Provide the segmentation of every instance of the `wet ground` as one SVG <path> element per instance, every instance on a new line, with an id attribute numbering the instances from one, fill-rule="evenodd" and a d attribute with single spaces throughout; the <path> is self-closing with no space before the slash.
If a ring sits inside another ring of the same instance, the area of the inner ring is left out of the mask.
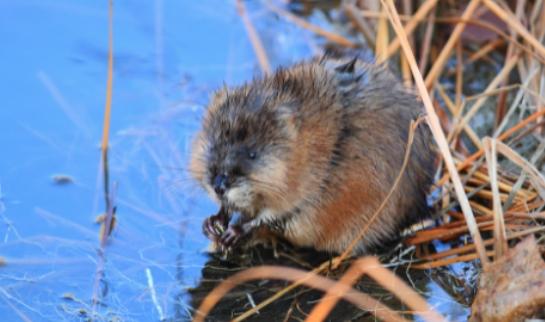
<path id="1" fill-rule="evenodd" d="M 99 226 L 94 219 L 104 212 L 100 171 L 100 145 L 106 86 L 108 14 L 107 1 L 27 0 L 0 3 L 0 36 L 3 40 L 0 63 L 1 132 L 0 185 L 0 254 L 8 264 L 0 268 L 0 315 L 3 321 L 72 321 L 93 319 L 99 321 L 183 321 L 193 315 L 193 307 L 215 282 L 245 266 L 260 263 L 278 263 L 267 250 L 255 250 L 243 261 L 221 261 L 206 252 L 208 242 L 201 232 L 201 220 L 218 210 L 187 175 L 186 166 L 191 142 L 211 91 L 224 83 L 239 84 L 260 73 L 255 55 L 233 1 L 180 1 L 114 2 L 114 79 L 110 144 L 110 177 L 117 208 L 117 225 L 103 253 L 99 254 Z M 246 3 L 274 67 L 320 53 L 323 41 L 272 13 L 256 1 Z M 467 312 L 462 300 L 453 298 L 440 285 L 454 285 L 428 272 L 410 275 L 433 306 L 452 320 L 466 320 Z M 224 320 L 249 309 L 248 292 L 258 302 L 284 283 L 261 282 L 233 293 L 214 313 L 216 320 Z M 294 318 L 302 318 L 319 293 L 298 290 L 253 319 L 282 321 L 291 307 Z M 291 8 L 313 22 L 329 28 L 328 20 L 339 12 L 302 7 Z M 346 304 L 335 312 L 337 318 L 364 320 L 367 316 Z M 101 256 L 105 259 L 104 277 L 96 286 L 96 276 Z M 102 299 L 96 306 L 90 300 L 95 294 Z M 377 290 L 379 297 L 387 299 L 389 295 Z M 406 275 L 404 268 L 398 267 L 400 275 Z"/>

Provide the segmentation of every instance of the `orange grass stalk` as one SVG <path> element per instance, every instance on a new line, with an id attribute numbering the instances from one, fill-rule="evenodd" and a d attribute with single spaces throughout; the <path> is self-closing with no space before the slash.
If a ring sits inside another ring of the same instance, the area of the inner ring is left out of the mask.
<path id="1" fill-rule="evenodd" d="M 525 40 L 535 48 L 540 54 L 545 59 L 545 47 L 522 25 L 512 13 L 506 10 L 502 9 L 499 5 L 494 2 L 490 0 L 482 0 L 485 6 L 508 25 Z"/>
<path id="2" fill-rule="evenodd" d="M 498 140 L 502 141 L 509 137 L 516 132 L 525 127 L 530 123 L 534 121 L 545 114 L 545 109 L 540 109 L 520 122 L 516 125 L 507 130 L 497 137 Z M 472 155 L 467 158 L 462 162 L 458 164 L 456 168 L 459 171 L 464 169 L 470 165 L 476 160 L 483 155 L 484 151 L 483 149 L 480 149 Z M 444 185 L 450 177 L 450 173 L 446 173 L 438 182 L 437 185 L 440 186 Z"/>
<path id="3" fill-rule="evenodd" d="M 451 154 L 445 137 L 436 114 L 425 84 L 405 35 L 396 9 L 392 0 L 380 0 L 386 7 L 389 18 L 400 40 L 403 51 L 409 62 L 414 77 L 428 115 L 427 118 L 432 132 L 442 154 L 444 161 L 451 176 L 454 187 L 468 227 L 471 235 L 476 245 L 484 269 L 488 266 L 488 259 L 486 255 L 485 250 L 472 210 L 470 206 Z M 465 16 L 472 7 L 478 0 L 472 0 L 464 14 Z M 449 40 L 449 43 L 454 37 L 454 33 Z"/>
<path id="4" fill-rule="evenodd" d="M 309 30 L 317 34 L 322 36 L 330 41 L 346 47 L 354 48 L 358 47 L 354 42 L 342 36 L 337 34 L 330 31 L 325 30 L 318 26 L 310 23 L 303 19 L 293 14 L 288 11 L 278 7 L 272 4 L 268 1 L 263 3 L 272 11 L 301 27 Z"/>
<path id="5" fill-rule="evenodd" d="M 423 298 L 392 272 L 387 269 L 382 267 L 379 261 L 374 257 L 364 257 L 354 262 L 349 269 L 335 285 L 329 289 L 320 302 L 311 312 L 305 321 L 323 321 L 336 304 L 347 292 L 351 290 L 351 287 L 362 275 L 367 274 L 382 286 L 395 295 L 412 309 L 414 313 L 418 315 L 427 321 L 446 321 L 446 319 L 432 309 Z"/>
<path id="6" fill-rule="evenodd" d="M 233 275 L 223 281 L 207 295 L 197 310 L 193 322 L 203 322 L 206 316 L 221 299 L 226 294 L 232 289 L 243 282 L 259 279 L 278 279 L 296 282 L 324 291 L 331 289 L 338 283 L 327 278 L 320 276 L 315 273 L 293 268 L 278 266 L 261 266 L 244 270 Z M 342 297 L 347 301 L 364 310 L 372 312 L 379 318 L 386 321 L 407 321 L 381 302 L 363 293 L 359 292 L 348 286 L 341 285 L 340 288 L 344 293 Z"/>
<path id="7" fill-rule="evenodd" d="M 377 23 L 377 27 L 375 47 L 375 54 L 377 63 L 383 63 L 387 58 L 387 54 L 386 52 L 389 40 L 389 36 L 388 23 L 385 17 L 381 17 Z M 384 12 L 384 8 L 382 6 L 381 11 Z"/>
<path id="8" fill-rule="evenodd" d="M 448 258 L 430 262 L 412 265 L 411 264 L 411 268 L 416 269 L 430 269 L 450 265 L 455 263 L 464 262 L 470 261 L 475 259 L 479 259 L 481 256 L 476 253 L 467 254 L 458 256 L 452 258 Z M 486 254 L 488 257 L 492 257 L 494 255 L 494 251 L 487 251 Z"/>
<path id="9" fill-rule="evenodd" d="M 102 248 L 104 246 L 111 231 L 114 216 L 112 202 L 109 189 L 109 174 L 108 153 L 109 145 L 108 147 L 111 115 L 111 106 L 113 86 L 113 0 L 110 0 L 108 9 L 109 16 L 108 25 L 109 23 L 108 36 L 108 55 L 107 78 L 106 96 L 103 129 L 103 133 L 101 147 L 101 164 L 103 173 L 104 195 L 106 207 L 106 214 L 105 219 L 102 224 L 99 236 Z"/>
<path id="10" fill-rule="evenodd" d="M 470 18 L 478 7 L 481 0 L 472 0 L 468 5 L 465 10 L 461 17 L 462 21 L 459 22 L 454 29 L 449 39 L 443 48 L 441 52 L 435 61 L 431 69 L 427 75 L 425 83 L 426 88 L 431 88 L 436 79 L 437 79 L 442 71 L 445 64 L 454 46 L 457 42 L 462 33 L 465 28 L 466 24 L 464 20 L 466 20 Z M 396 13 L 397 16 L 397 10 Z"/>
<path id="11" fill-rule="evenodd" d="M 514 55 L 507 59 L 503 68 L 497 75 L 489 84 L 484 92 L 484 93 L 488 93 L 495 90 L 509 75 L 511 71 L 518 62 L 520 57 L 518 54 L 514 54 Z M 475 102 L 464 116 L 457 125 L 455 132 L 455 134 L 459 133 L 464 125 L 468 124 L 470 120 L 484 104 L 489 96 L 487 95 L 483 95 Z"/>

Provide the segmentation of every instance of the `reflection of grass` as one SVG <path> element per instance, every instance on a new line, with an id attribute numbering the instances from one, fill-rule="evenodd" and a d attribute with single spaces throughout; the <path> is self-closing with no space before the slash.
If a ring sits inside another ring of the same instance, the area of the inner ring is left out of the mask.
<path id="1" fill-rule="evenodd" d="M 417 260 L 411 260 L 413 268 L 429 268 L 478 259 L 484 269 L 509 252 L 509 246 L 526 236 L 536 234 L 544 235 L 545 179 L 539 170 L 542 166 L 545 147 L 543 138 L 545 109 L 542 102 L 545 91 L 545 79 L 541 77 L 545 54 L 545 48 L 539 41 L 545 33 L 544 13 L 541 3 L 527 4 L 518 1 L 514 13 L 490 0 L 473 0 L 464 2 L 464 7 L 435 0 L 424 0 L 418 8 L 411 8 L 408 1 L 402 1 L 403 25 L 392 0 L 360 2 L 360 7 L 350 4 L 342 7 L 351 21 L 338 23 L 345 28 L 351 27 L 373 48 L 379 60 L 389 58 L 391 67 L 399 59 L 400 69 L 407 84 L 415 83 L 426 108 L 428 121 L 439 147 L 442 166 L 438 169 L 436 185 L 440 195 L 434 206 L 444 219 L 438 227 L 417 231 L 405 243 L 416 248 Z M 347 285 L 335 284 L 320 279 L 316 274 L 326 272 L 325 263 L 304 275 L 285 269 L 289 276 L 282 276 L 282 268 L 251 269 L 239 273 L 219 285 L 202 303 L 205 314 L 233 285 L 254 278 L 283 278 L 294 282 L 236 317 L 237 321 L 244 320 L 278 300 L 310 278 L 322 281 L 311 285 L 319 289 L 338 288 L 348 292 Z M 354 47 L 354 40 L 322 29 L 287 11 L 268 5 L 271 11 L 341 47 Z M 491 62 L 496 73 L 491 81 L 478 78 L 471 82 L 467 81 L 480 65 Z M 431 241 L 449 242 L 452 249 L 433 254 L 423 250 L 431 246 Z M 332 308 L 331 298 L 324 296 L 320 302 L 323 319 Z M 469 37 L 468 26 L 474 27 L 472 36 L 483 37 L 485 45 L 474 38 Z M 385 26 L 386 20 L 394 27 L 395 37 L 390 40 L 390 31 Z M 347 274 L 340 279 L 347 279 L 350 286 L 357 278 Z M 486 119 L 485 124 L 475 124 L 477 117 Z M 445 28 L 445 24 L 455 24 L 452 30 Z M 445 43 L 435 34 L 447 36 Z M 266 53 L 256 52 L 257 57 L 266 57 Z M 473 242 L 463 243 L 468 236 Z M 333 264 L 341 264 L 343 257 Z M 486 15 L 496 16 L 495 21 Z M 310 314 L 309 319 L 318 317 Z"/>

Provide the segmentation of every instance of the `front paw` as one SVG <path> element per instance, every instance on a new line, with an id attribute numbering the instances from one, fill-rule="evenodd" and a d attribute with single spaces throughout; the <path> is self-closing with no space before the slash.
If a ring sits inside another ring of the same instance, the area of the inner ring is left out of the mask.
<path id="1" fill-rule="evenodd" d="M 228 251 L 240 240 L 243 235 L 243 230 L 241 226 L 237 225 L 230 225 L 223 233 L 217 242 L 220 246 L 223 251 Z"/>
<path id="2" fill-rule="evenodd" d="M 202 226 L 203 233 L 212 241 L 218 241 L 223 234 L 226 230 L 228 225 L 228 221 L 225 217 L 221 212 L 219 214 L 211 216 L 205 219 Z"/>

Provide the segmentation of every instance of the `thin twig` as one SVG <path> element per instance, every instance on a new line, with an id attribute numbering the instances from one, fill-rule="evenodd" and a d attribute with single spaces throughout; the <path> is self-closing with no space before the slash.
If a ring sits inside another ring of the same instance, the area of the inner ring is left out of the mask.
<path id="1" fill-rule="evenodd" d="M 472 0 L 468 5 L 465 10 L 461 17 L 462 21 L 456 25 L 449 39 L 443 48 L 440 54 L 435 61 L 434 65 L 432 67 L 426 77 L 425 86 L 429 89 L 437 79 L 445 64 L 454 46 L 457 42 L 462 33 L 465 28 L 466 24 L 463 20 L 468 19 L 472 16 L 474 12 L 478 7 L 480 0 Z"/>
<path id="2" fill-rule="evenodd" d="M 438 145 L 453 182 L 457 197 L 465 217 L 471 235 L 476 245 L 483 268 L 487 267 L 489 262 L 487 258 L 481 236 L 477 227 L 473 213 L 462 184 L 451 154 L 444 134 L 441 128 L 437 115 L 434 110 L 432 102 L 421 74 L 420 73 L 413 54 L 403 30 L 397 11 L 392 0 L 380 0 L 387 8 L 388 15 L 393 26 L 400 39 L 403 50 L 411 66 L 412 72 L 426 109 L 428 122 L 434 137 Z M 472 14 L 471 7 L 473 3 L 478 3 L 478 0 L 472 0 L 464 14 L 465 16 L 469 10 Z M 454 38 L 454 34 L 449 40 L 449 42 Z"/>
<path id="3" fill-rule="evenodd" d="M 241 17 L 251 43 L 258 60 L 260 66 L 262 71 L 266 74 L 270 74 L 272 71 L 266 52 L 260 38 L 247 13 L 247 11 L 243 1 L 241 0 L 237 0 L 236 3 L 238 12 Z"/>

